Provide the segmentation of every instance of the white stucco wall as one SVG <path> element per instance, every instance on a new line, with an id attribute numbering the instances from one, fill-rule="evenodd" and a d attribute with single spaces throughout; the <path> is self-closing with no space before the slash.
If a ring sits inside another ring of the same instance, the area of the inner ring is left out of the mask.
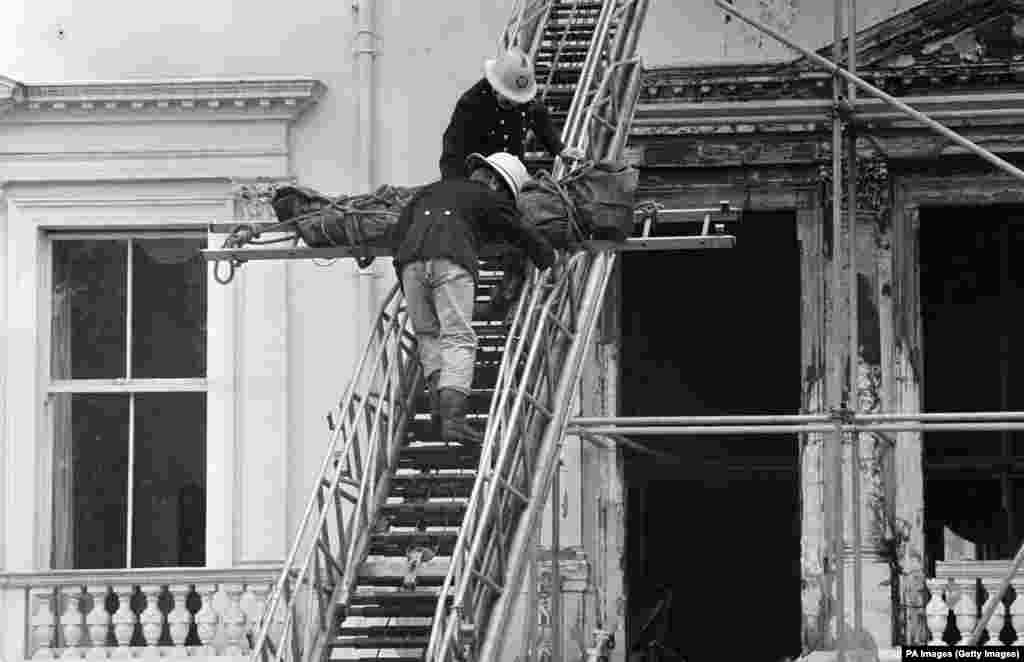
<path id="1" fill-rule="evenodd" d="M 0 27 L 0 70 L 23 82 L 293 75 L 316 78 L 326 83 L 326 95 L 292 127 L 290 170 L 302 183 L 334 194 L 358 190 L 363 180 L 358 147 L 358 94 L 355 51 L 355 14 L 351 3 L 308 0 L 258 7 L 235 0 L 190 0 L 146 6 L 120 0 L 80 1 L 55 0 L 42 3 L 6 3 Z M 287 523 L 284 531 L 265 530 L 262 505 L 277 506 L 257 487 L 242 477 L 238 508 L 243 517 L 234 555 L 241 560 L 267 560 L 281 554 L 281 542 L 269 543 L 265 552 L 253 548 L 271 532 L 279 538 L 289 537 L 301 513 L 327 437 L 324 415 L 337 403 L 366 336 L 373 292 L 382 293 L 394 282 L 389 265 L 383 259 L 376 265 L 377 277 L 358 274 L 350 260 L 323 267 L 308 262 L 283 265 L 249 263 L 245 276 L 228 287 L 245 288 L 239 335 L 240 389 L 255 397 L 237 410 L 239 462 L 260 460 L 245 452 L 247 431 L 259 430 L 269 417 L 286 417 L 288 438 Z M 482 58 L 490 55 L 512 8 L 512 0 L 473 3 L 447 0 L 432 3 L 378 2 L 374 183 L 420 184 L 436 176 L 441 135 L 456 97 L 481 75 Z M 282 340 L 287 344 L 288 411 L 269 411 L 260 393 L 261 359 Z M 282 330 L 264 328 L 262 309 L 269 305 L 288 307 L 285 339 L 267 339 Z M 273 282 L 285 278 L 288 290 L 274 294 Z M 281 483 L 268 475 L 268 486 Z M 263 456 L 271 469 L 275 458 Z"/>
<path id="2" fill-rule="evenodd" d="M 329 83 L 344 80 L 351 67 L 351 3 L 304 0 L 261 8 L 236 0 L 184 0 L 172 3 L 140 4 L 117 0 L 51 0 L 37 3 L 15 0 L 5 3 L 0 29 L 0 71 L 15 78 L 59 80 L 165 75 L 189 76 L 258 73 L 317 75 Z M 448 94 L 476 76 L 479 55 L 487 52 L 513 6 L 512 0 L 415 2 L 394 0 L 380 2 L 383 68 L 407 70 L 406 81 L 416 81 L 392 99 L 411 98 L 433 90 L 421 109 L 429 120 L 451 98 Z M 736 22 L 724 26 L 722 15 L 710 0 L 653 0 L 640 51 L 650 65 L 688 62 L 788 58 L 787 50 L 769 43 L 763 49 L 747 40 Z M 817 47 L 831 39 L 833 1 L 829 0 L 802 0 L 792 30 L 801 43 Z M 865 26 L 921 3 L 917 0 L 863 0 L 858 3 L 858 24 Z M 737 0 L 736 6 L 754 10 L 760 0 Z M 64 39 L 58 37 L 58 28 L 64 28 Z M 424 121 L 422 132 L 432 126 Z M 784 0 L 769 0 L 783 6 Z"/>

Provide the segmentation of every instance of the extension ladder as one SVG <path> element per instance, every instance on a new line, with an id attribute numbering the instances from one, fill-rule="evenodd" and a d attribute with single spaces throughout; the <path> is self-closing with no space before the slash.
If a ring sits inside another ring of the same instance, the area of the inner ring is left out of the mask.
<path id="1" fill-rule="evenodd" d="M 493 396 L 477 476 L 447 574 L 439 592 L 426 660 L 432 662 L 455 660 L 496 660 L 503 649 L 510 613 L 519 592 L 535 532 L 548 495 L 583 364 L 616 258 L 614 251 L 580 252 L 546 272 L 531 271 L 517 305 Z M 545 18 L 533 38 L 532 52 L 541 67 L 547 67 L 546 84 L 564 84 L 573 96 L 564 117 L 563 138 L 566 144 L 589 147 L 588 151 L 603 158 L 618 158 L 624 147 L 637 98 L 640 62 L 632 57 L 647 8 L 645 0 L 630 1 L 533 3 L 520 9 L 520 15 L 533 10 Z M 572 57 L 579 41 L 586 44 L 584 61 Z M 548 87 L 541 95 L 557 104 L 559 97 Z M 520 31 L 529 30 L 528 20 L 516 19 Z M 560 176 L 563 165 L 556 161 L 553 176 Z"/>
<path id="2" fill-rule="evenodd" d="M 528 546 L 547 496 L 582 365 L 618 251 L 729 248 L 736 238 L 708 235 L 706 218 L 704 232 L 693 237 L 637 237 L 620 245 L 588 240 L 584 251 L 565 257 L 544 273 L 531 268 L 511 322 L 484 318 L 473 321 L 479 342 L 471 405 L 486 428 L 483 447 L 447 447 L 431 435 L 422 372 L 400 290 L 394 286 L 382 307 L 346 393 L 328 419 L 332 437 L 286 562 L 269 598 L 253 644 L 253 662 L 321 662 L 329 658 L 365 660 L 496 660 L 502 644 L 512 602 L 522 581 Z M 563 140 L 607 159 L 622 154 L 638 94 L 641 66 L 633 54 L 649 0 L 534 0 L 520 5 L 504 37 L 526 45 L 535 57 L 545 101 L 563 127 Z M 353 256 L 347 248 L 236 247 L 203 251 L 207 260 L 296 259 Z M 483 251 L 478 300 L 502 277 L 497 247 Z M 600 643 L 589 654 L 595 661 L 603 655 Z M 564 166 L 556 160 L 551 174 L 559 177 Z"/>

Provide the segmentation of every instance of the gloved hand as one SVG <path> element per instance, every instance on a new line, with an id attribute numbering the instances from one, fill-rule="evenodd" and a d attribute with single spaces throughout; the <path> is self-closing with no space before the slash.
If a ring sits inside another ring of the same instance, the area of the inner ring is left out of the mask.
<path id="1" fill-rule="evenodd" d="M 586 158 L 586 152 L 582 149 L 578 147 L 566 147 L 560 154 L 561 157 L 568 160 L 582 160 Z"/>

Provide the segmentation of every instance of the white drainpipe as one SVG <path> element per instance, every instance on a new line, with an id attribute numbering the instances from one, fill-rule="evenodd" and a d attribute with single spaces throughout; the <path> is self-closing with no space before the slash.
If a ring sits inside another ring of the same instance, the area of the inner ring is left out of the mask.
<path id="1" fill-rule="evenodd" d="M 356 17 L 356 54 L 359 91 L 358 98 L 358 126 L 359 158 L 357 166 L 360 172 L 358 191 L 365 193 L 371 193 L 376 186 L 375 165 L 375 106 L 374 101 L 375 85 L 374 68 L 377 51 L 376 47 L 378 38 L 375 29 L 375 0 L 353 0 L 352 7 Z M 360 300 L 362 304 L 365 321 L 359 342 L 364 342 L 368 336 L 371 322 L 377 314 L 380 300 L 380 281 L 382 277 L 378 260 L 364 270 L 360 270 L 357 280 Z"/>

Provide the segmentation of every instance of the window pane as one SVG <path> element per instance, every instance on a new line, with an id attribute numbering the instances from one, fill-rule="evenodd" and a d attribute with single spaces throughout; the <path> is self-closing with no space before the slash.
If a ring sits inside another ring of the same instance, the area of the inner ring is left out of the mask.
<path id="1" fill-rule="evenodd" d="M 58 394 L 51 402 L 51 414 L 54 424 L 54 566 L 58 568 L 70 567 L 92 569 L 125 567 L 126 560 L 128 463 L 129 459 L 129 395 L 120 394 L 83 395 Z"/>
<path id="2" fill-rule="evenodd" d="M 89 379 L 126 377 L 127 242 L 110 240 L 53 241 L 53 270 L 52 377 L 56 379 Z"/>
<path id="3" fill-rule="evenodd" d="M 206 393 L 159 393 L 135 395 L 135 458 L 133 534 L 133 567 L 180 566 L 200 566 L 205 564 L 205 545 Z"/>
<path id="4" fill-rule="evenodd" d="M 206 265 L 199 251 L 206 246 L 202 238 L 190 239 L 175 238 L 138 240 L 134 241 L 133 270 L 132 378 L 204 378 L 206 371 Z"/>

